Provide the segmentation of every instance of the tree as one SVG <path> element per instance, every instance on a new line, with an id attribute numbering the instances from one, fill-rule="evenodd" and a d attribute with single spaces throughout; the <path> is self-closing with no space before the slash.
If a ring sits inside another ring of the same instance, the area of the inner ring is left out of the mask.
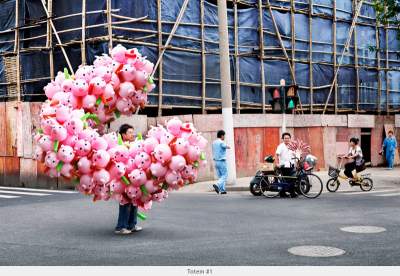
<path id="1" fill-rule="evenodd" d="M 396 26 L 398 28 L 397 33 L 397 39 L 400 40 L 400 1 L 398 0 L 374 0 L 373 3 L 374 8 L 376 11 L 377 21 L 384 25 L 389 24 Z"/>

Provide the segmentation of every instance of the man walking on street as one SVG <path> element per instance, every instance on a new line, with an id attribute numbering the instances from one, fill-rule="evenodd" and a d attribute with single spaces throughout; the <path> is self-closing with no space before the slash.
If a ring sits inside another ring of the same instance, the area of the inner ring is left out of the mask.
<path id="1" fill-rule="evenodd" d="M 124 235 L 126 234 L 130 234 L 133 232 L 137 232 L 142 230 L 142 227 L 136 225 L 137 223 L 137 207 L 131 203 L 123 205 L 119 204 L 119 212 L 117 225 L 115 229 L 115 233 Z M 128 144 L 134 141 L 134 129 L 131 125 L 127 124 L 120 125 L 119 133 L 121 136 L 124 144 Z"/>
<path id="2" fill-rule="evenodd" d="M 225 137 L 225 131 L 219 130 L 217 133 L 217 139 L 213 142 L 212 146 L 213 158 L 215 164 L 215 168 L 218 178 L 217 184 L 213 184 L 213 187 L 217 194 L 221 193 L 222 194 L 226 194 L 225 186 L 228 175 L 226 159 L 226 150 L 231 148 L 224 143 Z"/>

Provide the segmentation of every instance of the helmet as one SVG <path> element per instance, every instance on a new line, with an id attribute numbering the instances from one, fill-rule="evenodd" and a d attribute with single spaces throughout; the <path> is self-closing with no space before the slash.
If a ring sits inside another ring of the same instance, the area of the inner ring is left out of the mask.
<path id="1" fill-rule="evenodd" d="M 317 159 L 316 157 L 310 154 L 309 154 L 304 158 L 304 162 L 303 167 L 305 170 L 311 170 L 315 167 Z"/>

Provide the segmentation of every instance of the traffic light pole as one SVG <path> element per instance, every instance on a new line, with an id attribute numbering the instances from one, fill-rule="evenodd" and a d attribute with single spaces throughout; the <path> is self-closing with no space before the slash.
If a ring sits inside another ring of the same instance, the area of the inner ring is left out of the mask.
<path id="1" fill-rule="evenodd" d="M 283 98 L 283 105 L 282 112 L 283 110 L 282 123 L 282 133 L 286 132 L 286 96 L 285 85 L 285 81 L 286 80 L 282 79 L 280 81 L 281 90 L 281 94 Z"/>
<path id="2" fill-rule="evenodd" d="M 227 152 L 227 157 L 228 175 L 227 184 L 236 185 L 236 175 L 235 152 L 232 106 L 231 85 L 230 71 L 229 50 L 228 28 L 227 23 L 227 0 L 218 0 L 219 35 L 220 63 L 221 87 L 222 108 L 223 126 L 226 133 L 226 143 L 230 148 Z"/>

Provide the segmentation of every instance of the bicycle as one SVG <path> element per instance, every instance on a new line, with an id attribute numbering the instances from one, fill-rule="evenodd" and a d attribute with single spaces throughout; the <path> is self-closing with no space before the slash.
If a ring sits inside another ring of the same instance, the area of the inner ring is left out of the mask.
<path id="1" fill-rule="evenodd" d="M 326 186 L 327 190 L 330 192 L 336 192 L 341 184 L 340 179 L 346 180 L 349 184 L 351 186 L 359 186 L 362 191 L 370 191 L 373 187 L 373 181 L 370 177 L 369 179 L 370 174 L 365 174 L 357 175 L 357 172 L 353 179 L 349 178 L 345 175 L 341 174 L 343 162 L 343 157 L 338 157 L 340 160 L 339 167 L 337 168 L 330 166 L 329 167 L 328 174 L 331 178 L 327 181 Z"/>
<path id="2" fill-rule="evenodd" d="M 258 171 L 255 177 L 258 181 L 250 183 L 250 191 L 255 195 L 263 195 L 268 198 L 278 197 L 280 192 L 289 192 L 291 185 L 294 185 L 295 192 L 308 198 L 317 198 L 322 193 L 323 187 L 323 182 L 319 177 L 311 172 L 315 164 L 309 165 L 309 162 L 306 161 L 307 157 L 303 159 L 295 158 L 294 159 L 298 160 L 296 168 L 296 172 L 294 176 L 283 176 L 279 168 L 275 168 L 272 174 L 269 172 Z"/>

